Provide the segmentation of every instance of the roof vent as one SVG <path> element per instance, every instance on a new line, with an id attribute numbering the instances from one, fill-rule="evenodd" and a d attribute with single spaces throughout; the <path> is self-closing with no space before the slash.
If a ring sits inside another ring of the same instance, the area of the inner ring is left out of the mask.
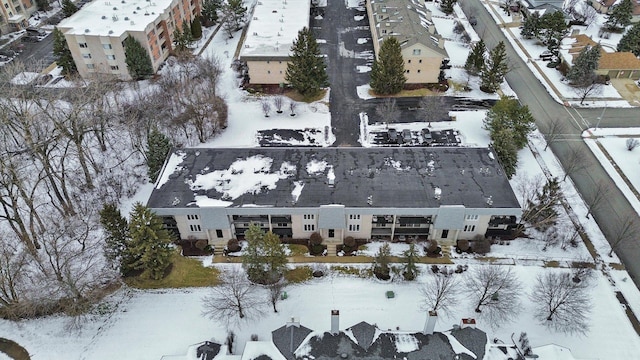
<path id="1" fill-rule="evenodd" d="M 146 11 L 144 15 L 146 16 L 148 16 L 151 15 L 147 12 Z"/>
<path id="2" fill-rule="evenodd" d="M 100 18 L 103 19 L 107 19 L 107 16 L 104 15 Z"/>
<path id="3" fill-rule="evenodd" d="M 121 3 L 124 4 L 126 3 L 125 0 L 122 0 Z"/>
<path id="4" fill-rule="evenodd" d="M 114 12 L 115 11 L 118 10 L 117 7 L 113 7 Z"/>
<path id="5" fill-rule="evenodd" d="M 135 25 L 135 21 L 134 23 L 133 19 L 130 23 L 130 25 Z"/>
<path id="6" fill-rule="evenodd" d="M 488 196 L 486 200 L 486 203 L 490 206 L 494 205 L 493 204 L 492 196 Z"/>
<path id="7" fill-rule="evenodd" d="M 113 30 L 109 30 L 108 33 L 109 34 L 113 34 Z"/>
<path id="8" fill-rule="evenodd" d="M 129 17 L 124 17 L 124 20 L 127 21 L 129 20 Z"/>
<path id="9" fill-rule="evenodd" d="M 373 196 L 371 195 L 370 194 L 367 198 L 367 202 L 369 206 L 372 206 L 373 204 Z"/>
<path id="10" fill-rule="evenodd" d="M 137 14 L 137 12 L 135 11 L 133 11 L 133 14 Z"/>
<path id="11" fill-rule="evenodd" d="M 437 187 L 434 190 L 434 198 L 438 200 L 440 200 L 442 192 L 441 188 Z"/>
<path id="12" fill-rule="evenodd" d="M 118 20 L 118 16 L 114 14 L 112 17 L 112 19 L 114 22 Z"/>
<path id="13" fill-rule="evenodd" d="M 84 31 L 85 33 L 89 33 L 90 31 L 90 29 L 85 29 Z"/>
<path id="14" fill-rule="evenodd" d="M 141 8 L 139 6 L 135 9 L 137 10 L 141 10 Z"/>

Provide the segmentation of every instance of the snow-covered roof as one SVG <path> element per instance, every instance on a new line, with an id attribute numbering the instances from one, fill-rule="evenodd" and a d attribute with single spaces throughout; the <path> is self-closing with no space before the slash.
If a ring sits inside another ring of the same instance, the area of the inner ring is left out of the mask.
<path id="1" fill-rule="evenodd" d="M 245 40 L 240 53 L 240 58 L 250 57 L 263 59 L 274 58 L 285 58 L 289 56 L 291 47 L 301 29 L 309 26 L 310 10 L 310 0 L 259 0 L 256 5 L 248 27 Z"/>
<path id="2" fill-rule="evenodd" d="M 69 34 L 93 36 L 120 36 L 129 31 L 144 31 L 149 24 L 155 22 L 169 5 L 173 2 L 170 0 L 120 0 L 108 1 L 94 0 L 83 7 L 70 17 L 63 20 L 58 27 L 70 29 L 64 33 Z"/>

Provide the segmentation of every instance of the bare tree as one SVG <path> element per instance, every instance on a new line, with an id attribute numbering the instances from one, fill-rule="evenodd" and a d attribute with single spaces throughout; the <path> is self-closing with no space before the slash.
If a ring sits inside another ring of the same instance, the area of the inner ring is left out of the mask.
<path id="1" fill-rule="evenodd" d="M 551 178 L 543 185 L 529 190 L 525 195 L 528 197 L 523 199 L 523 211 L 519 227 L 520 231 L 524 231 L 524 226 L 534 227 L 540 231 L 545 231 L 556 223 L 558 216 L 557 208 L 562 198 L 562 193 L 557 178 Z"/>
<path id="2" fill-rule="evenodd" d="M 426 96 L 421 99 L 419 104 L 420 110 L 420 114 L 424 121 L 428 121 L 429 123 L 433 121 L 440 121 L 445 120 L 449 118 L 448 112 L 443 97 L 438 95 L 432 96 Z"/>
<path id="3" fill-rule="evenodd" d="M 236 268 L 222 272 L 220 278 L 224 279 L 224 283 L 218 286 L 213 287 L 210 295 L 203 297 L 203 314 L 212 320 L 231 325 L 239 325 L 242 321 L 258 319 L 263 313 L 262 309 L 265 304 L 259 293 L 259 286 L 249 282 L 245 273 Z"/>
<path id="4" fill-rule="evenodd" d="M 601 207 L 608 198 L 611 193 L 611 188 L 608 181 L 603 180 L 599 180 L 594 187 L 591 187 L 589 192 L 590 198 L 587 202 L 588 211 L 585 218 L 589 219 L 593 211 Z"/>
<path id="5" fill-rule="evenodd" d="M 538 276 L 532 292 L 529 297 L 535 308 L 534 317 L 548 328 L 565 333 L 586 333 L 588 329 L 588 315 L 591 310 L 591 305 L 590 296 L 586 282 L 574 282 L 570 273 L 564 272 L 545 272 Z"/>
<path id="6" fill-rule="evenodd" d="M 7 240 L 8 234 L 2 232 L 0 235 L 0 308 L 6 308 L 19 303 L 23 299 L 25 289 L 26 267 L 28 263 L 28 253 L 21 248 L 17 242 Z"/>
<path id="7" fill-rule="evenodd" d="M 279 95 L 273 98 L 274 105 L 276 109 L 276 112 L 280 114 L 281 113 L 284 111 L 282 109 L 284 104 L 284 100 L 283 96 L 279 96 Z"/>
<path id="8" fill-rule="evenodd" d="M 555 141 L 562 136 L 565 130 L 566 130 L 566 126 L 564 122 L 563 122 L 558 118 L 553 118 L 549 124 L 549 127 L 546 134 L 545 133 L 546 143 L 544 149 L 545 152 L 551 143 Z"/>
<path id="9" fill-rule="evenodd" d="M 457 304 L 457 299 L 460 292 L 458 282 L 454 276 L 446 276 L 438 273 L 433 275 L 431 279 L 420 288 L 420 292 L 423 298 L 422 301 L 422 309 L 426 311 L 432 311 L 441 312 L 448 315 L 452 314 Z"/>
<path id="10" fill-rule="evenodd" d="M 617 225 L 615 229 L 614 237 L 610 239 L 611 248 L 607 256 L 612 256 L 614 251 L 617 250 L 624 244 L 631 242 L 637 238 L 637 235 L 640 230 L 640 227 L 637 221 L 637 218 L 631 215 L 627 215 L 626 217 L 617 221 Z"/>
<path id="11" fill-rule="evenodd" d="M 291 100 L 289 103 L 290 116 L 296 116 L 295 111 L 297 107 L 297 103 L 295 101 Z"/>
<path id="12" fill-rule="evenodd" d="M 474 311 L 489 321 L 492 327 L 497 327 L 504 323 L 511 321 L 518 316 L 518 311 L 520 307 L 520 301 L 521 285 L 515 273 L 508 267 L 492 265 L 474 267 L 470 274 L 465 280 L 465 291 L 474 305 Z"/>
<path id="13" fill-rule="evenodd" d="M 586 3 L 584 7 L 583 5 L 583 15 L 582 15 L 584 23 L 589 27 L 593 24 L 594 24 L 599 15 L 597 11 L 591 6 L 587 6 Z"/>
<path id="14" fill-rule="evenodd" d="M 278 301 L 282 299 L 283 292 L 287 284 L 285 280 L 281 278 L 281 280 L 271 283 L 266 286 L 269 291 L 269 302 L 271 305 L 275 313 L 278 313 L 277 306 Z"/>
<path id="15" fill-rule="evenodd" d="M 568 176 L 585 171 L 592 166 L 592 162 L 588 157 L 586 152 L 576 146 L 570 146 L 569 150 L 565 157 L 566 160 L 564 168 L 565 174 L 562 181 L 566 180 Z"/>
<path id="16" fill-rule="evenodd" d="M 573 92 L 578 96 L 580 100 L 581 106 L 589 95 L 596 95 L 602 93 L 603 89 L 603 85 L 594 79 L 588 81 L 584 81 L 577 85 L 573 86 Z"/>
<path id="17" fill-rule="evenodd" d="M 628 151 L 632 151 L 633 150 L 639 145 L 640 145 L 640 141 L 635 138 L 630 138 L 626 140 L 626 147 Z"/>
<path id="18" fill-rule="evenodd" d="M 389 123 L 394 123 L 398 121 L 400 117 L 400 112 L 397 107 L 395 98 L 385 98 L 381 103 L 376 106 L 375 110 L 378 117 L 382 119 L 382 122 Z"/>
<path id="19" fill-rule="evenodd" d="M 269 117 L 269 114 L 271 110 L 271 106 L 270 102 L 266 99 L 262 99 L 260 102 L 261 108 L 263 113 L 265 117 Z"/>

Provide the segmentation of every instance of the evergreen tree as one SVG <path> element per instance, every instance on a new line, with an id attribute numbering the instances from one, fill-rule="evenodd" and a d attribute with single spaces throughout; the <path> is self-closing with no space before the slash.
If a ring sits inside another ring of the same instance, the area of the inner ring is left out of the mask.
<path id="1" fill-rule="evenodd" d="M 62 67 L 62 74 L 66 76 L 72 75 L 77 73 L 77 69 L 71 53 L 63 33 L 57 28 L 54 28 L 53 35 L 53 54 L 56 61 L 57 65 Z"/>
<path id="2" fill-rule="evenodd" d="M 257 225 L 251 224 L 245 234 L 248 245 L 245 250 L 242 261 L 243 267 L 247 273 L 249 280 L 256 283 L 267 284 L 278 281 L 286 268 L 287 260 L 284 250 L 281 245 L 279 237 L 271 232 L 266 233 Z"/>
<path id="3" fill-rule="evenodd" d="M 513 134 L 507 129 L 500 129 L 492 134 L 491 138 L 492 140 L 492 145 L 499 161 L 503 168 L 508 179 L 511 179 L 516 172 L 518 156 L 518 151 L 513 138 Z"/>
<path id="4" fill-rule="evenodd" d="M 184 21 L 182 25 L 182 29 L 176 29 L 174 32 L 174 38 L 173 42 L 174 46 L 174 50 L 178 53 L 182 53 L 187 51 L 194 41 L 191 28 L 188 21 Z"/>
<path id="5" fill-rule="evenodd" d="M 407 80 L 405 76 L 404 61 L 402 57 L 400 44 L 395 37 L 390 36 L 385 38 L 380 47 L 377 59 L 374 59 L 371 72 L 370 86 L 376 94 L 383 95 L 395 94 L 400 92 L 403 88 Z"/>
<path id="6" fill-rule="evenodd" d="M 483 66 L 481 74 L 481 84 L 480 89 L 485 92 L 490 93 L 496 92 L 499 88 L 504 79 L 504 77 L 508 71 L 506 51 L 504 42 L 500 41 L 496 47 L 489 52 L 489 57 Z"/>
<path id="7" fill-rule="evenodd" d="M 191 33 L 192 37 L 194 40 L 199 39 L 202 37 L 202 27 L 201 23 L 200 16 L 195 16 L 191 24 Z"/>
<path id="8" fill-rule="evenodd" d="M 561 189 L 557 178 L 552 178 L 544 185 L 541 191 L 537 191 L 535 198 L 527 200 L 527 204 L 522 216 L 522 220 L 533 226 L 540 231 L 545 231 L 552 226 L 555 225 L 558 215 L 556 208 L 561 198 Z"/>
<path id="9" fill-rule="evenodd" d="M 621 52 L 631 52 L 638 57 L 640 57 L 640 22 L 633 25 L 623 36 L 617 46 L 617 50 Z"/>
<path id="10" fill-rule="evenodd" d="M 605 25 L 606 28 L 613 31 L 617 31 L 619 28 L 623 28 L 627 26 L 631 23 L 632 17 L 632 13 L 634 5 L 632 0 L 622 0 L 621 2 L 613 6 L 609 15 L 609 17 Z"/>
<path id="11" fill-rule="evenodd" d="M 78 7 L 70 0 L 62 0 L 62 9 L 64 17 L 69 17 L 78 11 Z"/>
<path id="12" fill-rule="evenodd" d="M 527 18 L 523 24 L 523 27 L 521 31 L 521 35 L 527 39 L 536 38 L 540 37 L 541 27 L 541 20 L 540 16 L 538 12 L 534 12 L 529 16 Z"/>
<path id="13" fill-rule="evenodd" d="M 572 84 L 580 86 L 583 85 L 589 85 L 595 81 L 596 77 L 595 71 L 598 69 L 600 56 L 601 56 L 601 45 L 596 45 L 594 46 L 588 46 L 583 48 L 580 53 L 575 59 L 571 68 L 567 74 L 567 78 Z"/>
<path id="14" fill-rule="evenodd" d="M 287 65 L 285 80 L 296 90 L 304 96 L 311 96 L 315 95 L 324 87 L 328 86 L 328 77 L 326 71 L 326 66 L 320 52 L 317 42 L 309 28 L 305 27 L 298 32 L 298 36 L 292 45 L 290 60 Z"/>
<path id="15" fill-rule="evenodd" d="M 151 59 L 147 52 L 135 38 L 129 36 L 124 40 L 125 50 L 125 60 L 130 76 L 135 80 L 143 79 L 153 74 L 153 69 Z"/>
<path id="16" fill-rule="evenodd" d="M 540 27 L 540 33 L 539 38 L 547 47 L 550 51 L 556 55 L 562 39 L 567 35 L 568 29 L 562 12 L 560 11 L 549 13 L 545 13 L 540 19 L 541 24 Z"/>
<path id="17" fill-rule="evenodd" d="M 132 255 L 136 257 L 136 261 L 132 264 L 133 269 L 138 270 L 142 270 L 149 278 L 157 280 L 162 279 L 167 268 L 170 266 L 173 250 L 171 246 L 172 238 L 159 217 L 154 214 L 150 209 L 140 203 L 136 203 L 130 215 L 129 230 L 129 234 L 131 241 L 130 251 Z"/>
<path id="18" fill-rule="evenodd" d="M 224 27 L 231 39 L 233 33 L 241 28 L 244 22 L 246 14 L 247 8 L 242 5 L 242 0 L 227 0 L 227 2 L 222 5 L 221 11 L 223 16 Z"/>
<path id="19" fill-rule="evenodd" d="M 114 268 L 119 268 L 121 274 L 125 276 L 131 269 L 131 265 L 134 261 L 129 251 L 129 231 L 127 219 L 122 216 L 115 203 L 105 203 L 99 214 L 100 216 L 100 222 L 105 232 L 105 239 L 104 250 L 105 258 L 111 263 Z"/>
<path id="20" fill-rule="evenodd" d="M 379 278 L 385 280 L 389 280 L 390 269 L 389 265 L 391 260 L 391 251 L 389 243 L 385 242 L 379 249 L 374 258 L 373 269 L 375 275 Z"/>
<path id="21" fill-rule="evenodd" d="M 416 264 L 418 259 L 418 253 L 414 243 L 409 244 L 409 249 L 403 252 L 403 256 L 404 256 L 403 260 L 405 264 L 404 269 L 404 278 L 409 281 L 413 280 L 417 277 L 418 273 L 418 269 Z"/>
<path id="22" fill-rule="evenodd" d="M 483 128 L 490 132 L 490 137 L 494 140 L 494 133 L 504 130 L 512 134 L 512 140 L 518 151 L 527 145 L 527 136 L 535 128 L 535 120 L 531 114 L 527 106 L 522 106 L 517 99 L 510 97 L 502 96 L 500 100 L 488 111 L 485 119 Z"/>
<path id="23" fill-rule="evenodd" d="M 48 11 L 52 8 L 48 0 L 36 0 L 36 4 L 39 11 Z"/>
<path id="24" fill-rule="evenodd" d="M 156 128 L 153 128 L 148 136 L 147 143 L 146 157 L 147 161 L 149 179 L 153 182 L 155 181 L 171 149 L 171 144 L 169 138 L 167 137 Z"/>
<path id="25" fill-rule="evenodd" d="M 218 13 L 222 6 L 222 0 L 205 0 L 202 4 L 201 16 L 202 18 L 202 24 L 205 26 L 211 26 L 216 23 L 217 23 L 219 18 Z"/>
<path id="26" fill-rule="evenodd" d="M 464 67 L 466 71 L 470 74 L 475 75 L 479 74 L 483 68 L 485 61 L 485 57 L 486 47 L 484 41 L 481 39 L 473 48 L 469 53 L 466 61 Z"/>
<path id="27" fill-rule="evenodd" d="M 452 14 L 454 11 L 454 5 L 456 4 L 457 0 L 442 0 L 440 4 L 440 7 L 443 12 L 448 15 Z"/>

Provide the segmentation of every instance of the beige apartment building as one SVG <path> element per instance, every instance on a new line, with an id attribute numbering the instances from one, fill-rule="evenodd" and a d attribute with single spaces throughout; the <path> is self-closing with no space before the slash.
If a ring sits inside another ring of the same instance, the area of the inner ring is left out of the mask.
<path id="1" fill-rule="evenodd" d="M 37 10 L 37 6 L 34 0 L 0 0 L 2 4 L 0 14 L 0 32 L 3 34 L 16 31 L 21 30 L 28 26 L 28 18 Z"/>
<path id="2" fill-rule="evenodd" d="M 396 38 L 401 46 L 407 84 L 416 84 L 437 83 L 441 65 L 443 60 L 448 57 L 444 44 L 445 40 L 438 34 L 432 21 L 430 11 L 425 7 L 423 2 L 416 0 L 367 0 L 366 3 L 375 54 L 378 55 L 379 49 L 385 38 L 392 36 Z"/>
<path id="3" fill-rule="evenodd" d="M 131 80 L 127 67 L 123 42 L 128 36 L 132 36 L 147 50 L 155 73 L 171 52 L 174 31 L 182 28 L 184 21 L 191 21 L 201 11 L 201 0 L 128 0 L 106 1 L 95 0 L 85 6 L 75 14 L 61 22 L 57 27 L 63 32 L 79 73 L 84 79 L 97 74 L 106 74 L 116 76 L 123 80 Z"/>
<path id="4" fill-rule="evenodd" d="M 259 0 L 253 9 L 245 39 L 238 58 L 247 64 L 250 84 L 257 84 L 276 85 L 285 83 L 285 76 L 291 48 L 300 30 L 309 26 L 310 10 L 310 0 Z"/>

